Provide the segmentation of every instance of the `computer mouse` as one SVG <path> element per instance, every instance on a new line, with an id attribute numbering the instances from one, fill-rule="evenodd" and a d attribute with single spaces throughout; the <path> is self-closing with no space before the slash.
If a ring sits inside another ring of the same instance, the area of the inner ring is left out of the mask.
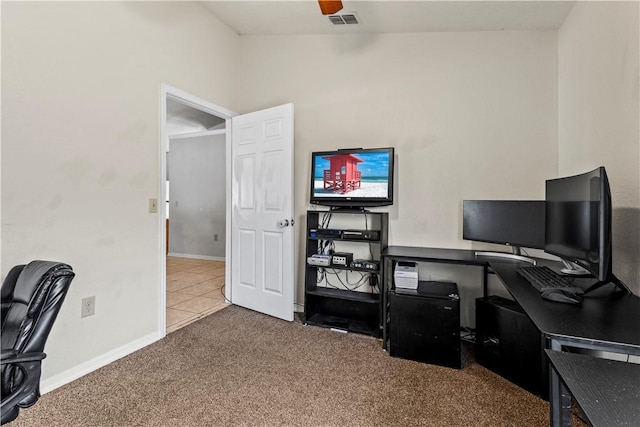
<path id="1" fill-rule="evenodd" d="M 567 290 L 557 289 L 551 289 L 553 290 L 548 290 L 541 293 L 542 298 L 551 301 L 573 304 L 578 304 L 582 303 L 583 298 L 579 295 Z"/>

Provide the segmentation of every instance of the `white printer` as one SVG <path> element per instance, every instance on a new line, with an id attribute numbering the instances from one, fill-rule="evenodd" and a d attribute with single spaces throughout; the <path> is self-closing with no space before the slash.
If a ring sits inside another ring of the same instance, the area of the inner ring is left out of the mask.
<path id="1" fill-rule="evenodd" d="M 413 262 L 398 262 L 395 267 L 394 274 L 394 282 L 396 288 L 407 289 L 411 289 L 416 290 L 418 286 L 418 270 L 417 263 Z"/>

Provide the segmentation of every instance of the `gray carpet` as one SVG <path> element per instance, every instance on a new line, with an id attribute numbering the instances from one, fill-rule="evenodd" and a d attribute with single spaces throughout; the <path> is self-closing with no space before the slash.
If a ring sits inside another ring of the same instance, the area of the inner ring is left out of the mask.
<path id="1" fill-rule="evenodd" d="M 549 424 L 549 404 L 476 364 L 457 370 L 393 358 L 381 349 L 381 340 L 353 334 L 342 334 L 296 322 L 289 323 L 234 306 L 230 306 L 171 334 L 158 342 L 43 396 L 35 406 L 23 410 L 12 426 L 339 426 L 545 426 Z"/>

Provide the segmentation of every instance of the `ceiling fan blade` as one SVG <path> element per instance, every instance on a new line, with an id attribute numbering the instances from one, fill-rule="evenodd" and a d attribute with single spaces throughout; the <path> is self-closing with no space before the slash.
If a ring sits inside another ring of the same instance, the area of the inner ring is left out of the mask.
<path id="1" fill-rule="evenodd" d="M 343 8 L 342 1 L 340 0 L 318 0 L 321 11 L 323 15 L 328 15 L 335 14 Z"/>

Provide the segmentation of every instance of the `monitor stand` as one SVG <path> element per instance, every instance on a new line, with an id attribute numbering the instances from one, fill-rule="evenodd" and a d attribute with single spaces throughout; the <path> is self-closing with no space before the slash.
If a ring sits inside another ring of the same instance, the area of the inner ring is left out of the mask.
<path id="1" fill-rule="evenodd" d="M 610 283 L 612 283 L 618 288 L 628 294 L 632 293 L 626 284 L 616 277 L 615 275 L 611 274 L 611 276 L 606 280 L 596 282 L 587 288 L 583 293 L 586 294 L 600 288 L 601 287 Z M 576 264 L 561 258 L 560 259 L 565 267 L 559 271 L 566 275 L 570 275 L 575 277 L 582 276 L 591 276 L 590 272 L 582 267 Z"/>
<path id="2" fill-rule="evenodd" d="M 589 271 L 578 265 L 570 262 L 562 258 L 559 258 L 565 267 L 560 270 L 560 272 L 566 275 L 575 276 L 591 276 L 591 273 Z"/>
<path id="3" fill-rule="evenodd" d="M 534 259 L 526 256 L 522 254 L 522 249 L 518 246 L 512 246 L 512 253 L 503 252 L 483 251 L 476 251 L 475 254 L 476 256 L 485 257 L 496 257 L 505 258 L 518 261 L 526 262 L 531 264 L 535 266 L 538 263 Z"/>
<path id="4" fill-rule="evenodd" d="M 623 291 L 627 294 L 632 294 L 632 293 L 628 286 L 614 275 L 613 274 L 606 280 L 597 282 L 592 285 L 585 290 L 584 289 L 584 294 L 587 294 L 601 287 L 610 283 L 614 284 L 618 288 Z"/>

